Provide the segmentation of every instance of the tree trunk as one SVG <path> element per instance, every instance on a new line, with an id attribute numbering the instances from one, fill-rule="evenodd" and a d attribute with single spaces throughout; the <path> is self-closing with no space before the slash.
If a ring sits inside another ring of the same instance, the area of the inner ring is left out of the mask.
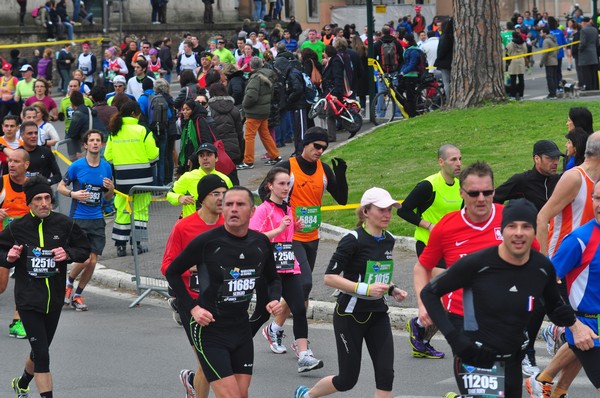
<path id="1" fill-rule="evenodd" d="M 451 74 L 451 94 L 447 105 L 452 108 L 464 108 L 477 106 L 485 102 L 503 101 L 505 97 L 503 77 L 502 45 L 501 43 L 498 0 L 453 0 L 454 24 L 454 47 Z"/>

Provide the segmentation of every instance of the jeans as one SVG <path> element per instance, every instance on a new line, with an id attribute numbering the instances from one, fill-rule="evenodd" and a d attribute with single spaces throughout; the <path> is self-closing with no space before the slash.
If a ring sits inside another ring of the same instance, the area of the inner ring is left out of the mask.
<path id="1" fill-rule="evenodd" d="M 376 116 L 381 118 L 385 116 L 386 108 L 385 110 L 382 98 L 379 98 L 378 104 L 376 106 Z M 381 79 L 377 79 L 377 93 L 387 90 L 385 83 Z M 401 117 L 402 115 L 399 109 L 395 103 L 393 105 L 394 107 L 395 117 Z M 398 83 L 398 78 L 395 74 L 391 82 L 393 87 L 397 87 Z"/>
<path id="2" fill-rule="evenodd" d="M 73 22 L 79 22 L 79 16 L 81 7 L 80 2 L 80 0 L 73 0 L 74 11 L 73 12 Z"/>
<path id="3" fill-rule="evenodd" d="M 156 139 L 156 143 L 159 149 L 159 156 L 157 164 L 156 163 L 157 168 L 157 172 L 155 182 L 157 186 L 161 186 L 165 185 L 165 166 L 167 155 L 167 136 L 166 131 Z"/>
<path id="4" fill-rule="evenodd" d="M 263 4 L 261 0 L 254 0 L 254 15 L 252 16 L 255 21 L 257 21 L 261 19 L 260 16 L 261 10 L 263 6 Z"/>
<path id="5" fill-rule="evenodd" d="M 546 65 L 545 67 L 547 84 L 550 98 L 551 97 L 556 97 L 557 83 L 558 66 L 550 66 Z"/>
<path id="6" fill-rule="evenodd" d="M 282 111 L 280 118 L 280 129 L 282 137 L 282 144 L 287 140 L 293 139 L 292 113 L 293 112 L 287 111 Z"/>
<path id="7" fill-rule="evenodd" d="M 61 78 L 61 89 L 60 87 L 61 92 L 65 93 L 66 95 L 68 88 L 68 84 L 70 80 L 70 70 L 68 69 L 59 69 L 59 73 Z"/>
<path id="8" fill-rule="evenodd" d="M 520 74 L 516 75 L 510 75 L 510 96 L 514 98 L 514 97 L 518 96 L 522 98 L 524 94 L 524 76 L 523 74 Z"/>
<path id="9" fill-rule="evenodd" d="M 67 32 L 67 34 L 68 40 L 72 40 L 74 39 L 73 26 L 70 22 L 62 22 L 62 23 L 65 28 Z"/>

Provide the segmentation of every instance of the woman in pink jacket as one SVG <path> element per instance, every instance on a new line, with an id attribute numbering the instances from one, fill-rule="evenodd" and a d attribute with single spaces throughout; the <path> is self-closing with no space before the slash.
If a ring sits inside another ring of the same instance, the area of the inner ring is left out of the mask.
<path id="1" fill-rule="evenodd" d="M 304 295 L 299 277 L 300 271 L 299 265 L 295 258 L 292 248 L 294 229 L 303 228 L 299 220 L 294 221 L 292 209 L 285 201 L 289 193 L 290 176 L 288 170 L 278 167 L 274 167 L 268 173 L 266 179 L 266 187 L 270 195 L 268 199 L 256 208 L 255 212 L 250 222 L 250 228 L 263 233 L 270 239 L 274 247 L 275 262 L 282 281 L 283 292 L 282 296 L 293 314 L 293 329 L 295 340 L 292 347 L 298 358 L 298 372 L 305 372 L 323 367 L 323 362 L 313 357 L 312 352 L 308 347 L 308 327 L 304 299 Z M 275 320 L 262 329 L 262 333 L 269 343 L 272 351 L 277 354 L 283 354 L 287 352 L 286 348 L 282 343 L 284 330 Z M 258 283 L 256 309 L 250 320 L 253 336 L 269 318 L 269 314 L 264 310 L 266 303 L 262 304 L 260 300 L 266 300 L 267 296 L 265 290 L 261 293 L 260 289 L 266 289 L 265 283 Z"/>

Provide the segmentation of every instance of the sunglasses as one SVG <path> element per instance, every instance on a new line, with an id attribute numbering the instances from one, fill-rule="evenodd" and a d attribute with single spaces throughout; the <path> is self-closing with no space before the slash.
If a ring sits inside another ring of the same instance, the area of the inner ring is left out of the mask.
<path id="1" fill-rule="evenodd" d="M 493 189 L 489 190 L 477 191 L 467 191 L 463 189 L 464 192 L 470 197 L 475 198 L 479 197 L 480 194 L 483 194 L 484 197 L 486 197 L 490 196 L 494 194 L 494 190 Z"/>
<path id="2" fill-rule="evenodd" d="M 120 84 L 114 84 L 113 86 L 116 88 L 121 88 L 125 86 L 121 84 Z"/>
<path id="3" fill-rule="evenodd" d="M 206 106 L 207 104 L 207 102 L 205 101 L 201 101 L 199 102 L 202 106 Z"/>
<path id="4" fill-rule="evenodd" d="M 323 145 L 315 143 L 313 143 L 313 147 L 317 150 L 320 150 L 325 151 L 328 147 L 328 145 Z"/>

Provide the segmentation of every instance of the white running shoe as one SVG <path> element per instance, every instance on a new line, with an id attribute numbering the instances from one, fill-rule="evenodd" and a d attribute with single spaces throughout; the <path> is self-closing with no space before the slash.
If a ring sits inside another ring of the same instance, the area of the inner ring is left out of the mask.
<path id="1" fill-rule="evenodd" d="M 287 351 L 286 347 L 282 344 L 282 340 L 284 336 L 283 329 L 276 333 L 272 331 L 269 324 L 263 328 L 262 333 L 265 338 L 269 342 L 271 351 L 276 354 L 285 354 Z"/>
<path id="2" fill-rule="evenodd" d="M 296 340 L 294 339 L 291 345 L 291 348 L 297 358 L 301 357 L 300 356 L 299 354 L 300 354 L 297 344 Z M 308 340 L 307 344 L 308 348 L 307 349 L 307 354 L 311 356 L 313 356 L 313 353 L 311 349 L 310 348 L 310 343 Z"/>
<path id="3" fill-rule="evenodd" d="M 532 364 L 528 356 L 526 355 L 524 359 L 522 361 L 522 371 L 523 375 L 527 377 L 540 373 L 540 369 L 535 365 L 537 364 Z"/>
<path id="4" fill-rule="evenodd" d="M 553 383 L 540 382 L 537 379 L 538 374 L 534 374 L 525 380 L 525 386 L 527 391 L 530 395 L 530 398 L 550 398 L 552 390 Z"/>
<path id="5" fill-rule="evenodd" d="M 319 360 L 315 358 L 311 355 L 305 355 L 303 359 L 298 359 L 298 372 L 300 373 L 307 372 L 313 370 L 318 369 L 323 367 L 323 361 Z"/>
<path id="6" fill-rule="evenodd" d="M 186 390 L 186 398 L 195 398 L 196 396 L 195 391 L 193 386 L 189 381 L 189 375 L 195 373 L 191 370 L 184 369 L 180 371 L 179 377 L 181 382 L 185 388 Z"/>

